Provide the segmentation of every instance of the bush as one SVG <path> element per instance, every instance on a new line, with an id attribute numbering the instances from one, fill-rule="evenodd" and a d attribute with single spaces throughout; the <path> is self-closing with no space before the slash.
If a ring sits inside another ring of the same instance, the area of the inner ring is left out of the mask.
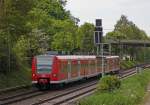
<path id="1" fill-rule="evenodd" d="M 116 77 L 118 76 L 106 76 L 102 78 L 99 83 L 97 88 L 99 92 L 100 91 L 109 91 L 109 92 L 119 88 L 121 84 L 121 81 Z"/>

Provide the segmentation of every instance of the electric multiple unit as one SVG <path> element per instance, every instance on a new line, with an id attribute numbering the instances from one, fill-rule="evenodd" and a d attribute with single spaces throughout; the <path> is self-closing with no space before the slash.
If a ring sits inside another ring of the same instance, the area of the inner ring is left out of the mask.
<path id="1" fill-rule="evenodd" d="M 87 56 L 83 55 L 59 55 L 40 55 L 34 57 L 32 63 L 32 82 L 33 84 L 37 84 L 41 86 L 46 86 L 52 84 L 56 84 L 67 83 L 80 80 L 84 78 L 88 78 L 100 75 L 102 72 L 106 72 L 105 73 L 118 71 L 120 69 L 119 62 L 119 57 L 117 56 L 110 56 L 98 57 L 91 55 Z M 102 62 L 103 60 L 103 64 Z"/>

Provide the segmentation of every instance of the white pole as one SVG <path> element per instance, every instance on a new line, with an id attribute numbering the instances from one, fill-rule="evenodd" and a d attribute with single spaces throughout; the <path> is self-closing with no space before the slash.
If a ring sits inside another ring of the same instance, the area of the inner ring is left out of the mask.
<path id="1" fill-rule="evenodd" d="M 101 51 L 102 63 L 102 76 L 103 78 L 105 74 L 104 67 L 104 61 L 103 48 L 103 43 L 101 43 Z"/>

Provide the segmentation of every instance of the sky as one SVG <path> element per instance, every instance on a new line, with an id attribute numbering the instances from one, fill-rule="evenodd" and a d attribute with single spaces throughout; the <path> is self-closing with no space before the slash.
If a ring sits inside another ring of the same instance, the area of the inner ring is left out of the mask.
<path id="1" fill-rule="evenodd" d="M 135 23 L 139 28 L 143 30 L 150 36 L 150 0 L 67 0 L 67 2 L 66 9 L 70 11 L 72 15 L 80 19 L 80 21 L 79 25 L 81 25 L 85 22 L 89 22 L 95 24 L 95 19 L 102 19 L 103 21 L 104 34 L 105 33 L 106 33 L 113 30 L 114 28 L 115 23 L 116 25 L 117 20 L 119 20 L 122 14 L 127 16 L 128 20 L 129 20 Z"/>

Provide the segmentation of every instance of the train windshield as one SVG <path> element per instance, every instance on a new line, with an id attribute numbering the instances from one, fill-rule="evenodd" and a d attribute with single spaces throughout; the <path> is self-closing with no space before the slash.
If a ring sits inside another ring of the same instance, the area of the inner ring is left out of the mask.
<path id="1" fill-rule="evenodd" d="M 37 73 L 41 74 L 50 73 L 52 69 L 52 62 L 53 58 L 49 56 L 38 56 L 37 59 Z"/>

